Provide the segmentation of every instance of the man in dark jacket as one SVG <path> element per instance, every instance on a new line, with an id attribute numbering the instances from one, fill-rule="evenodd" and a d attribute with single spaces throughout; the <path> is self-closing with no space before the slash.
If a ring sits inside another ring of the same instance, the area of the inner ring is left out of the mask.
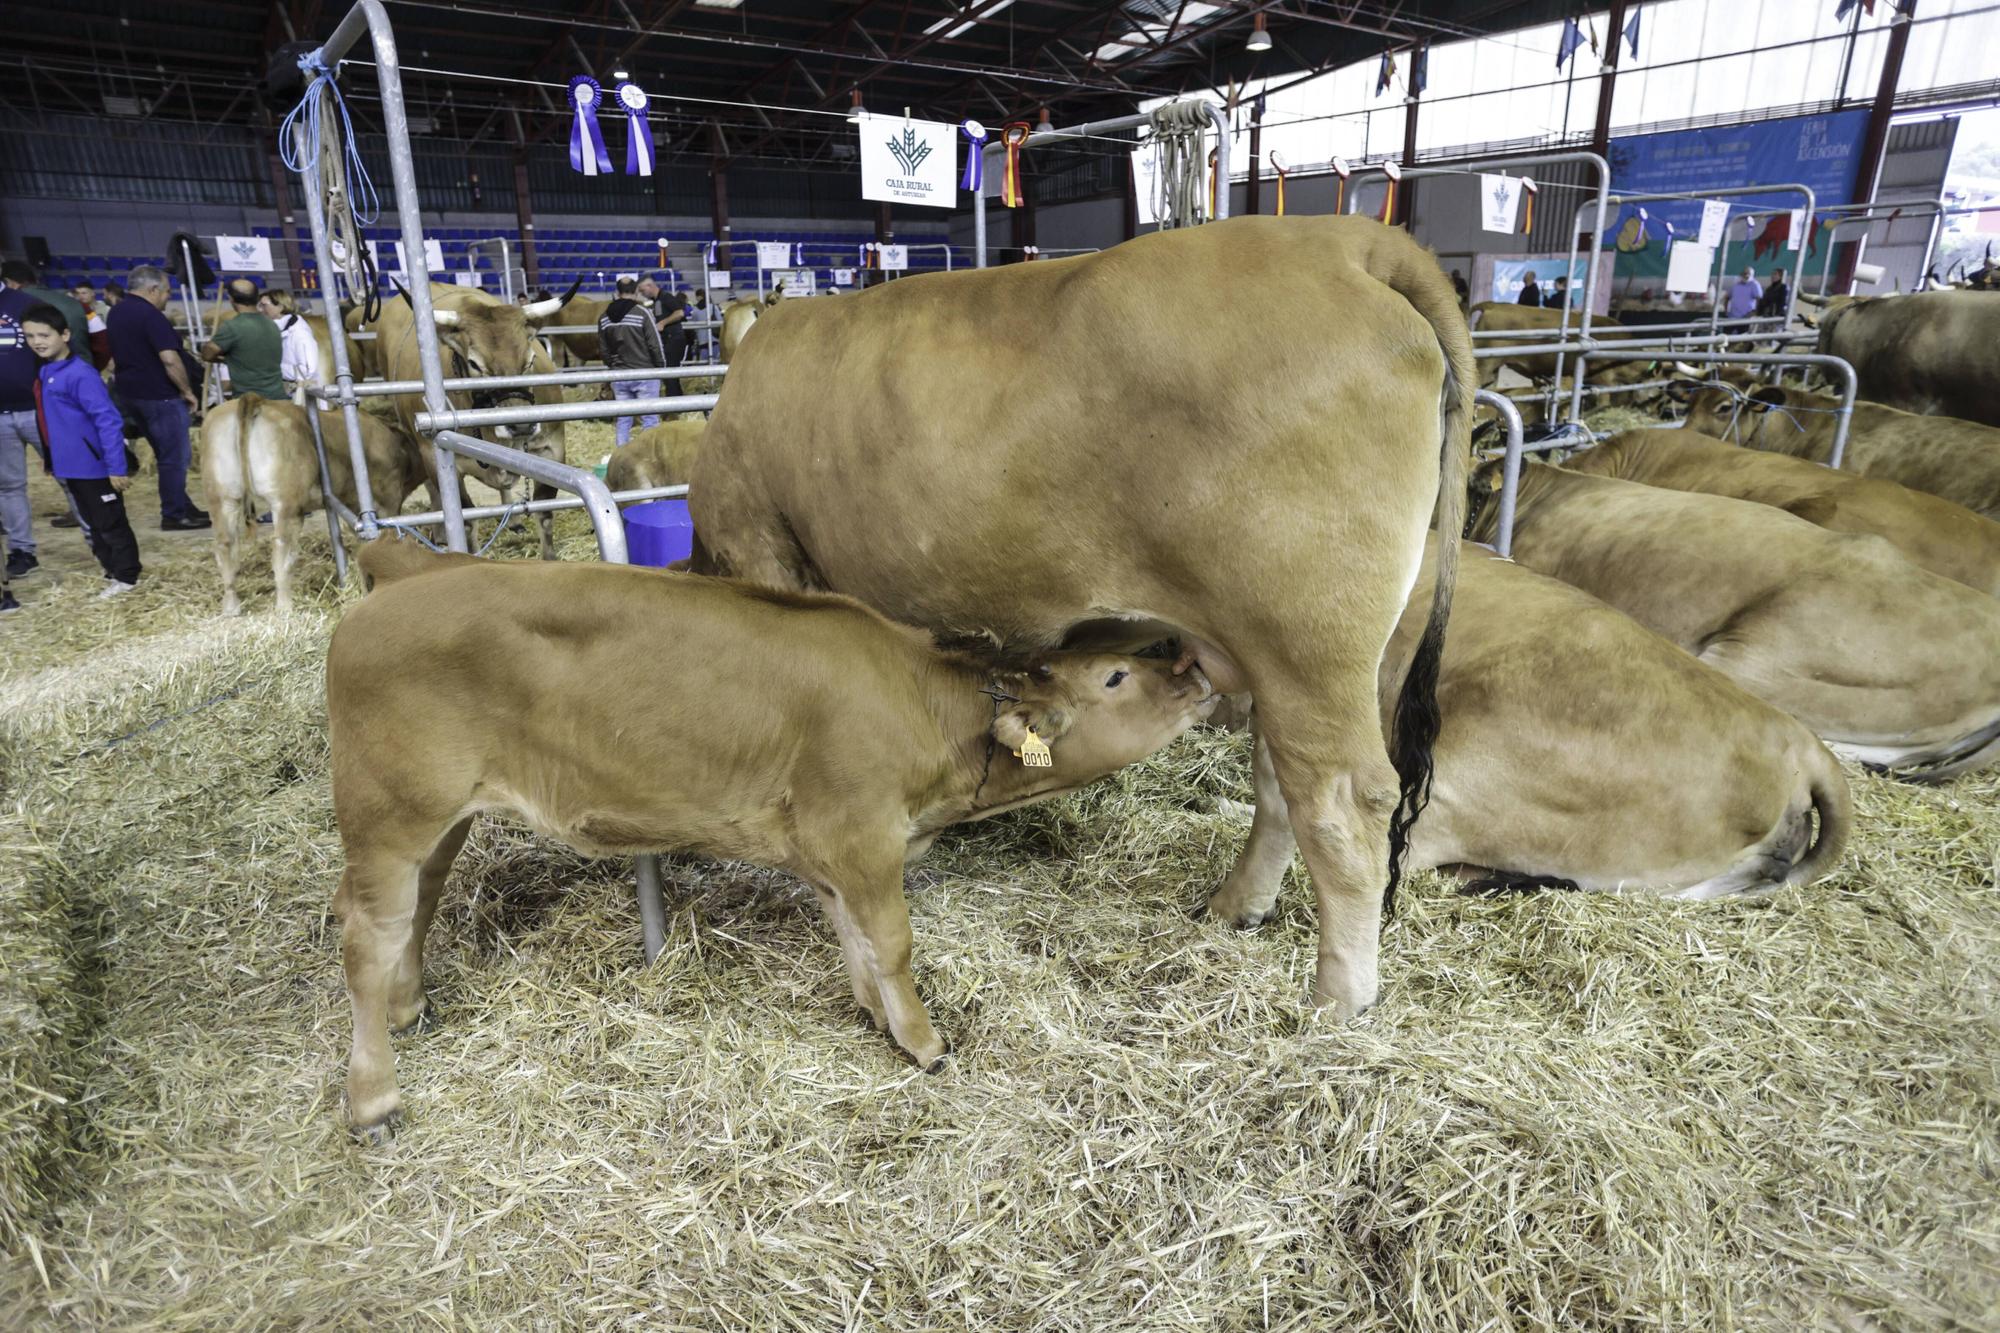
<path id="1" fill-rule="evenodd" d="M 1536 275 L 1530 270 L 1526 275 L 1517 303 L 1524 306 L 1540 307 L 1543 303 Z"/>
<path id="2" fill-rule="evenodd" d="M 666 365 L 665 350 L 650 307 L 638 298 L 636 280 L 619 279 L 615 299 L 607 305 L 598 322 L 602 356 L 606 367 L 619 370 L 658 370 Z M 621 401 L 660 397 L 661 381 L 656 378 L 615 381 L 612 386 L 614 398 Z M 617 446 L 622 447 L 629 441 L 634 418 L 620 415 L 616 421 Z M 642 429 L 660 424 L 658 414 L 639 417 Z"/>
<path id="3" fill-rule="evenodd" d="M 110 348 L 116 367 L 116 395 L 143 421 L 158 466 L 162 531 L 184 531 L 210 528 L 210 518 L 191 501 L 185 488 L 191 453 L 190 419 L 199 402 L 182 358 L 182 338 L 162 313 L 171 295 L 165 271 L 151 265 L 133 269 L 128 279 L 129 296 L 116 305 L 107 321 Z"/>
<path id="4" fill-rule="evenodd" d="M 1753 312 L 1755 317 L 1781 317 L 1786 316 L 1790 293 L 1783 268 L 1774 268 L 1771 272 L 1771 279 L 1758 300 Z"/>

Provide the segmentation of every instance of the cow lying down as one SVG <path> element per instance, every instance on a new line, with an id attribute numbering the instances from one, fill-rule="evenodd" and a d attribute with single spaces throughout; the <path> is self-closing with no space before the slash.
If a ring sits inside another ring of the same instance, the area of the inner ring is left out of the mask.
<path id="1" fill-rule="evenodd" d="M 305 408 L 248 394 L 210 410 L 201 431 L 201 468 L 208 506 L 214 517 L 215 554 L 223 588 L 222 614 L 235 616 L 242 610 L 236 587 L 247 507 L 267 509 L 272 516 L 274 577 L 277 609 L 282 613 L 292 610 L 291 588 L 302 516 L 325 508 L 316 450 Z M 427 483 L 430 475 L 418 445 L 395 422 L 364 411 L 358 414 L 376 512 L 396 515 L 411 492 Z M 329 473 L 337 496 L 352 510 L 358 508 L 347 433 L 341 411 L 325 411 L 320 416 Z"/>
<path id="2" fill-rule="evenodd" d="M 1838 861 L 1852 820 L 1847 784 L 1838 763 L 1805 727 L 1597 599 L 1466 544 L 1438 687 L 1442 717 L 1430 803 L 1412 831 L 1411 865 L 1453 870 L 1484 885 L 1558 883 L 1594 890 L 1648 890 L 1694 899 L 1762 893 L 1822 876 Z M 1292 858 L 1282 793 L 1267 763 L 1253 764 L 1257 811 L 1246 859 L 1276 881 Z M 1408 667 L 1429 606 L 1421 592 L 1407 607 L 1382 664 L 1381 698 L 1391 702 Z"/>
<path id="3" fill-rule="evenodd" d="M 1991 519 L 2000 519 L 2000 428 L 1950 417 L 1915 414 L 1874 403 L 1856 401 L 1841 469 L 1860 476 L 1894 482 L 1950 501 Z M 1690 406 L 1687 428 L 1761 450 L 1825 463 L 1830 461 L 1839 397 L 1776 384 L 1754 388 L 1745 397 L 1715 387 L 1698 393 Z"/>
<path id="4" fill-rule="evenodd" d="M 1942 780 L 1985 765 L 2000 754 L 2000 602 L 1914 565 L 1880 537 L 1831 532 L 1766 506 L 1531 464 L 1522 470 L 1512 556 L 1523 565 L 1593 594 L 1718 669 L 1751 693 L 1795 716 L 1843 756 L 1917 780 Z M 1470 530 L 1476 540 L 1491 536 L 1497 506 L 1487 504 Z M 1498 468 L 1489 466 L 1476 482 L 1476 495 L 1498 487 Z"/>
<path id="5" fill-rule="evenodd" d="M 614 450 L 607 467 L 606 484 L 615 492 L 687 484 L 707 423 L 706 418 L 694 417 L 663 422 L 636 433 L 624 447 Z"/>
<path id="6" fill-rule="evenodd" d="M 334 804 L 347 864 L 335 901 L 355 1022 L 347 1110 L 357 1135 L 385 1142 L 401 1109 L 388 1037 L 425 1017 L 421 944 L 447 874 L 477 812 L 511 809 L 540 831 L 591 855 L 684 850 L 787 870 L 812 884 L 842 943 L 855 999 L 918 1066 L 932 1069 L 946 1052 L 913 985 L 902 867 L 948 826 L 1068 791 L 1152 753 L 1211 712 L 1216 698 L 1198 673 L 1175 675 L 1167 662 L 1094 654 L 1055 654 L 1023 673 L 936 651 L 927 639 L 840 595 L 784 593 L 721 580 L 604 565 L 490 562 L 377 540 L 358 557 L 373 591 L 343 618 L 328 649 L 327 690 Z M 652 690 L 603 691 L 604 680 L 653 681 Z M 383 670 L 383 663 L 421 663 L 422 670 Z"/>
<path id="7" fill-rule="evenodd" d="M 2000 523 L 1930 494 L 1791 457 L 1740 448 L 1689 429 L 1646 429 L 1626 431 L 1564 462 L 1568 470 L 1623 479 L 1669 489 L 1725 496 L 1772 506 L 1831 531 L 1880 535 L 1918 566 L 1990 595 L 2000 595 Z"/>

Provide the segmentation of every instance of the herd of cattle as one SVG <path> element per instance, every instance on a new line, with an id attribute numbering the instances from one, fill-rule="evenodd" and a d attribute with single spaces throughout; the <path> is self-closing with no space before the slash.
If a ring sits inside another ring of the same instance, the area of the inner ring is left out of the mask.
<path id="1" fill-rule="evenodd" d="M 815 886 L 842 945 L 856 998 L 909 1058 L 928 1068 L 945 1050 L 913 988 L 900 868 L 945 826 L 1070 789 L 1148 753 L 1215 711 L 1252 726 L 1256 807 L 1247 845 L 1208 910 L 1242 926 L 1266 919 L 1297 849 L 1319 906 L 1317 1002 L 1347 1016 L 1376 1000 L 1378 923 L 1402 874 L 1437 867 L 1476 881 L 1722 897 L 1809 882 L 1838 863 L 1852 820 L 1842 757 L 1903 779 L 1943 782 L 2000 758 L 2000 291 L 1952 291 L 1827 302 L 1818 312 L 1821 347 L 1853 362 L 1861 387 L 1843 469 L 1826 468 L 1834 398 L 1725 371 L 1681 388 L 1684 425 L 1625 432 L 1520 476 L 1511 561 L 1492 555 L 1498 465 L 1471 466 L 1472 393 L 1482 380 L 1464 315 L 1432 256 L 1403 234 L 1362 218 L 1250 218 L 1145 237 L 1091 257 L 906 280 L 840 301 L 784 302 L 732 341 L 728 382 L 713 416 L 643 431 L 613 462 L 613 488 L 688 482 L 697 536 L 692 575 L 476 561 L 376 542 L 361 559 L 375 590 L 342 621 L 328 659 L 335 802 L 349 863 L 338 897 L 356 1025 L 348 1114 L 364 1137 L 386 1137 L 400 1110 L 387 1034 L 423 1018 L 422 934 L 472 815 L 502 808 L 587 851 L 692 850 L 784 868 Z M 204 443 L 220 515 L 265 501 L 279 516 L 280 601 L 288 599 L 289 528 L 320 496 L 301 409 L 269 404 L 214 413 Z M 556 313 L 438 287 L 439 332 L 454 363 L 475 374 L 517 374 L 543 364 L 534 329 Z M 435 483 L 401 401 L 364 431 L 380 509 Z M 388 378 L 417 378 L 408 309 L 387 307 L 373 355 Z M 1209 327 L 1244 331 L 1232 355 L 1180 331 L 1188 286 L 1212 293 Z M 638 675 L 662 685 L 612 717 L 598 683 Z M 216 540 L 228 587 L 241 523 L 222 523 Z M 426 662 L 423 674 L 373 670 L 385 655 Z M 546 435 L 520 433 L 514 446 L 560 452 Z M 345 434 L 325 415 L 330 463 Z M 1251 340 L 1274 325 L 1313 336 Z"/>

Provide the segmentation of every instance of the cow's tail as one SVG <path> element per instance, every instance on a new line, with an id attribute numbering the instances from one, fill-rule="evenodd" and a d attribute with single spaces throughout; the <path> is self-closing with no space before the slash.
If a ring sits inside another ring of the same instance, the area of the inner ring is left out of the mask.
<path id="1" fill-rule="evenodd" d="M 253 429 L 262 399 L 256 394 L 246 394 L 213 409 L 205 419 L 202 430 L 202 477 L 209 506 L 221 524 L 224 515 L 239 511 L 252 486 L 249 449 Z"/>
<path id="2" fill-rule="evenodd" d="M 1813 844 L 1785 876 L 1787 885 L 1800 885 L 1812 882 L 1830 871 L 1839 861 L 1844 851 L 1852 825 L 1851 795 L 1845 776 L 1837 761 L 1822 745 L 1813 744 L 1817 762 L 1808 777 L 1808 784 L 1817 817 L 1817 828 Z"/>
<path id="3" fill-rule="evenodd" d="M 1469 331 L 1452 286 L 1429 252 L 1407 243 L 1390 272 L 1377 274 L 1431 325 L 1445 361 L 1439 399 L 1440 477 L 1435 506 L 1437 542 L 1432 607 L 1395 703 L 1388 751 L 1399 778 L 1399 800 L 1390 822 L 1389 872 L 1383 907 L 1385 916 L 1392 913 L 1413 826 L 1428 800 L 1432 784 L 1433 748 L 1441 726 L 1437 690 L 1446 630 L 1457 577 L 1460 541 L 1467 508 L 1472 421 L 1478 374 Z"/>
<path id="4" fill-rule="evenodd" d="M 416 539 L 401 539 L 385 536 L 364 544 L 357 557 L 363 576 L 364 591 L 372 592 L 376 586 L 468 563 L 486 563 L 468 554 L 448 551 L 433 551 Z"/>

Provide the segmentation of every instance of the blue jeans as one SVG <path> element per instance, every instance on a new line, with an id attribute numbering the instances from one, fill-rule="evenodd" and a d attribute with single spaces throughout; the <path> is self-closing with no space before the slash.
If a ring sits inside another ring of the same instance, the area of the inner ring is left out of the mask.
<path id="1" fill-rule="evenodd" d="M 661 393 L 661 381 L 630 380 L 613 382 L 612 386 L 615 400 L 635 400 L 659 397 Z M 616 441 L 619 448 L 628 443 L 633 427 L 634 417 L 622 416 L 616 419 Z M 637 417 L 642 429 L 657 426 L 661 418 L 656 414 Z"/>
<path id="2" fill-rule="evenodd" d="M 190 415 L 187 405 L 180 399 L 152 400 L 132 399 L 129 404 L 145 425 L 147 438 L 154 454 L 158 470 L 162 521 L 196 517 L 201 513 L 187 495 L 186 480 L 191 454 L 189 429 Z"/>
<path id="3" fill-rule="evenodd" d="M 27 491 L 29 450 L 39 453 L 41 444 L 36 413 L 31 410 L 0 413 L 0 533 L 4 533 L 6 550 L 34 554 L 37 546 L 32 534 L 30 508 Z"/>

